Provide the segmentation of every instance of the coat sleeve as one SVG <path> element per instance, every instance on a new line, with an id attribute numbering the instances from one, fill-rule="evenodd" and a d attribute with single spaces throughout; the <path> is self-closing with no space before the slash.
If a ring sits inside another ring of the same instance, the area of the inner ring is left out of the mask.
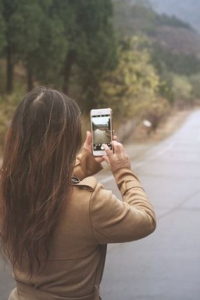
<path id="1" fill-rule="evenodd" d="M 150 234 L 155 230 L 156 224 L 156 219 L 154 211 L 137 177 L 128 169 L 121 169 L 114 174 L 116 182 L 123 198 L 123 202 L 115 197 L 112 192 L 104 189 L 102 185 L 98 183 L 92 194 L 90 202 L 90 216 L 91 224 L 94 236 L 98 244 L 114 243 L 118 243 L 132 241 L 142 238 Z"/>
<path id="2" fill-rule="evenodd" d="M 73 176 L 77 177 L 82 180 L 86 177 L 93 175 L 100 171 L 102 169 L 101 164 L 97 163 L 93 156 L 87 150 L 83 149 L 82 149 L 81 153 L 77 156 L 75 166 L 73 172 Z"/>

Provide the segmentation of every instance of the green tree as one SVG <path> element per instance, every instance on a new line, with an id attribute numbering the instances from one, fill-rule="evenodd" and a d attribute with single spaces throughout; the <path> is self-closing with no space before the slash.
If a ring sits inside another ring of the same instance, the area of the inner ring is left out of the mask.
<path id="1" fill-rule="evenodd" d="M 3 5 L 2 0 L 0 0 L 0 54 L 3 48 L 4 48 L 6 43 L 5 36 L 5 30 L 6 30 L 5 26 L 5 22 L 3 16 Z"/>
<path id="2" fill-rule="evenodd" d="M 195 99 L 200 99 L 200 73 L 192 75 L 189 79 L 192 86 L 192 94 Z"/>
<path id="3" fill-rule="evenodd" d="M 53 13 L 51 5 L 51 1 L 47 1 L 46 5 L 45 7 L 41 7 L 42 11 L 42 16 L 39 23 L 39 33 L 35 36 L 37 36 L 37 40 L 35 42 L 34 46 L 24 50 L 22 59 L 27 71 L 27 86 L 29 91 L 33 86 L 33 81 L 36 80 L 43 84 L 52 84 L 56 87 L 59 83 L 60 70 L 64 62 L 67 45 L 67 41 L 64 37 L 64 29 L 62 21 L 57 18 Z"/>
<path id="4" fill-rule="evenodd" d="M 40 81 L 47 82 L 49 78 L 57 78 L 58 69 L 61 67 L 61 62 L 63 62 L 66 44 L 66 42 L 63 38 L 63 29 L 62 22 L 52 15 L 51 9 L 52 5 L 52 0 L 35 1 L 27 0 L 3 0 L 4 16 L 7 26 L 7 33 L 6 31 L 7 43 L 6 53 L 7 57 L 7 92 L 11 92 L 13 89 L 13 72 L 15 64 L 19 61 L 23 63 L 27 71 L 27 83 L 28 89 L 31 89 L 33 85 L 33 79 Z"/>
<path id="5" fill-rule="evenodd" d="M 159 73 L 163 70 L 173 73 L 189 76 L 195 73 L 199 73 L 200 69 L 200 59 L 194 55 L 193 54 L 175 53 L 174 53 L 168 49 L 165 48 L 155 43 L 153 45 L 153 60 L 152 60 L 156 68 L 158 69 Z"/>
<path id="6" fill-rule="evenodd" d="M 3 9 L 2 0 L 0 0 L 0 58 L 2 54 L 6 44 L 5 33 L 5 29 L 6 29 L 4 20 L 3 15 Z M 4 88 L 4 80 L 5 82 L 4 78 L 3 69 L 0 64 L 0 75 L 1 79 L 0 84 L 0 93 Z"/>
<path id="7" fill-rule="evenodd" d="M 169 16 L 165 14 L 160 14 L 162 15 L 157 14 L 156 18 L 156 22 L 157 26 L 165 26 L 180 27 L 190 29 L 191 31 L 195 31 L 194 30 L 189 23 L 185 22 L 181 20 L 175 16 Z"/>
<path id="8" fill-rule="evenodd" d="M 173 78 L 173 86 L 172 90 L 174 95 L 175 100 L 178 106 L 181 108 L 186 105 L 191 104 L 192 104 L 193 97 L 192 96 L 192 86 L 188 78 L 184 76 L 174 75 Z"/>
<path id="9" fill-rule="evenodd" d="M 116 62 L 116 43 L 111 21 L 112 13 L 112 5 L 110 0 L 95 0 L 81 1 L 75 0 L 64 1 L 54 0 L 54 10 L 65 25 L 65 36 L 68 42 L 68 47 L 62 72 L 64 80 L 63 85 L 63 90 L 67 93 L 69 90 L 70 79 L 73 71 L 73 67 L 77 67 L 81 85 L 83 88 L 83 92 L 86 98 L 90 93 L 90 103 L 92 103 L 94 96 L 94 91 L 97 85 L 98 79 L 102 73 L 114 66 Z"/>
<path id="10" fill-rule="evenodd" d="M 37 1 L 26 0 L 3 0 L 3 13 L 6 24 L 6 36 L 7 46 L 5 50 L 7 65 L 7 84 L 6 89 L 8 93 L 12 92 L 13 88 L 13 79 L 14 67 L 17 62 L 23 58 L 24 53 L 28 51 L 33 50 L 37 47 L 39 34 L 40 34 L 40 22 L 42 18 L 42 11 Z"/>
<path id="11" fill-rule="evenodd" d="M 141 33 L 150 34 L 155 31 L 156 20 L 157 16 L 155 12 L 150 5 L 149 1 L 142 0 L 129 1 L 127 0 L 123 1 L 117 0 L 113 0 L 114 4 L 114 17 L 113 19 L 115 28 L 122 36 L 126 35 L 130 36 Z"/>
<path id="12" fill-rule="evenodd" d="M 15 62 L 13 55 L 15 51 L 14 46 L 12 42 L 12 24 L 11 26 L 12 21 L 11 20 L 12 16 L 17 8 L 17 0 L 2 0 L 2 11 L 3 17 L 5 21 L 6 27 L 6 46 L 5 50 L 6 62 L 7 63 L 6 68 L 6 89 L 9 94 L 12 91 L 13 87 L 13 74 Z"/>
<path id="13" fill-rule="evenodd" d="M 150 54 L 147 49 L 144 48 L 144 43 L 146 43 L 146 39 L 136 36 L 125 41 L 124 42 L 119 51 L 119 63 L 117 68 L 113 71 L 106 74 L 101 83 L 101 105 L 108 105 L 114 109 L 116 115 L 127 117 L 129 117 L 145 111 L 147 107 L 151 105 L 151 101 L 155 100 L 159 86 L 159 79 L 153 66 L 150 62 Z"/>
<path id="14" fill-rule="evenodd" d="M 28 1 L 22 0 L 18 0 L 15 9 L 12 13 L 8 22 L 9 29 L 8 33 L 8 37 L 11 50 L 11 58 L 15 65 L 19 61 L 24 62 L 28 53 L 34 52 L 39 46 L 39 39 L 41 27 L 41 21 L 43 17 L 42 9 L 37 1 L 33 1 L 29 0 Z M 12 85 L 8 91 L 9 92 L 13 89 Z"/>

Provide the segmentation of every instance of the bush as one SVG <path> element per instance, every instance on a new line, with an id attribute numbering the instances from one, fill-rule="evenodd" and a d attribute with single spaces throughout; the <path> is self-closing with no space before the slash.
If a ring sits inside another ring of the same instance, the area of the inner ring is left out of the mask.
<path id="1" fill-rule="evenodd" d="M 140 114 L 147 109 L 150 104 L 151 100 L 155 99 L 159 86 L 159 79 L 153 66 L 150 62 L 150 54 L 144 45 L 147 39 L 137 36 L 133 38 L 124 40 L 119 51 L 119 63 L 117 68 L 113 71 L 106 74 L 101 83 L 101 91 L 99 103 L 113 108 L 115 115 L 126 118 Z"/>
<path id="2" fill-rule="evenodd" d="M 0 154 L 1 156 L 5 137 L 5 135 L 7 130 L 11 119 L 18 103 L 22 100 L 22 97 L 18 94 L 12 94 L 14 95 L 1 96 L 0 99 Z"/>
<path id="3" fill-rule="evenodd" d="M 200 73 L 194 75 L 192 75 L 189 80 L 190 80 L 190 84 L 192 85 L 192 96 L 196 99 L 200 99 Z"/>
<path id="4" fill-rule="evenodd" d="M 174 75 L 173 78 L 173 83 L 172 90 L 175 100 L 175 104 L 180 108 L 182 108 L 186 106 L 191 105 L 193 104 L 192 87 L 192 86 L 188 78 L 184 76 L 176 75 Z"/>

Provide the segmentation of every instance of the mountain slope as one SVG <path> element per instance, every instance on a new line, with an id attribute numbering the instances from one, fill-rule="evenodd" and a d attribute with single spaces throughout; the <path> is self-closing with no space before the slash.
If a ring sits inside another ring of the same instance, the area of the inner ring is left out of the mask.
<path id="1" fill-rule="evenodd" d="M 166 49 L 167 49 L 173 53 L 176 54 L 183 53 L 181 54 L 196 56 L 194 57 L 200 58 L 200 36 L 194 32 L 186 28 L 174 28 L 167 26 L 161 26 L 161 27 L 157 29 L 154 40 L 161 46 Z"/>
<path id="2" fill-rule="evenodd" d="M 149 0 L 150 2 L 156 10 L 160 13 L 164 13 L 170 15 L 174 15 L 183 20 L 191 24 L 196 30 L 200 32 L 200 1 L 198 0 L 175 0 L 177 1 L 171 0 Z"/>
<path id="3" fill-rule="evenodd" d="M 195 56 L 196 58 L 200 58 L 200 35 L 187 23 L 182 21 L 176 17 L 172 17 L 162 14 L 156 13 L 152 7 L 148 5 L 148 1 L 146 5 L 147 0 L 126 0 L 122 1 L 118 0 L 113 0 L 114 6 L 114 25 L 117 32 L 122 36 L 126 35 L 131 36 L 139 33 L 148 35 L 151 39 L 165 49 L 175 54 L 179 54 Z M 160 2 L 164 2 L 167 5 L 163 0 L 159 0 Z M 156 1 L 158 0 L 150 0 L 152 1 Z M 145 2 L 143 5 L 142 1 Z"/>

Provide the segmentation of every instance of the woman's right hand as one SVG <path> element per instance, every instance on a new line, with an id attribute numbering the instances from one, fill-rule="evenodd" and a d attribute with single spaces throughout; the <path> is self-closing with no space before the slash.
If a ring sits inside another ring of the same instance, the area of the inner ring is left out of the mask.
<path id="1" fill-rule="evenodd" d="M 103 145 L 106 153 L 107 155 L 103 157 L 110 167 L 112 172 L 114 173 L 116 171 L 122 168 L 126 168 L 131 169 L 131 162 L 129 157 L 125 150 L 124 146 L 120 143 L 116 141 L 112 141 L 113 151 L 105 144 Z"/>

